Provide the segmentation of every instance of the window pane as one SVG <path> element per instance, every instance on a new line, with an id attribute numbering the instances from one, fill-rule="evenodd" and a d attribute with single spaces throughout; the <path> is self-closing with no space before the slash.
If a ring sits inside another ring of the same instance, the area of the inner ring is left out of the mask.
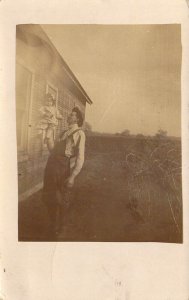
<path id="1" fill-rule="evenodd" d="M 49 85 L 48 86 L 48 93 L 50 93 L 54 98 L 55 100 L 57 97 L 57 91 L 54 89 Z"/>

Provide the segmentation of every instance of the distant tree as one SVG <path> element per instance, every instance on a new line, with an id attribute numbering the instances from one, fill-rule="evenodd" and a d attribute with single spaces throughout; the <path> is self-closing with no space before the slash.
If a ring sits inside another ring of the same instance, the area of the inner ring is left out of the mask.
<path id="1" fill-rule="evenodd" d="M 136 138 L 144 138 L 144 135 L 142 134 L 138 134 L 137 133 Z"/>
<path id="2" fill-rule="evenodd" d="M 160 129 L 159 129 L 155 136 L 155 137 L 159 138 L 163 138 L 167 137 L 167 131 Z"/>
<path id="3" fill-rule="evenodd" d="M 121 135 L 125 136 L 129 136 L 130 135 L 130 131 L 127 129 L 125 129 L 125 130 L 121 132 Z"/>

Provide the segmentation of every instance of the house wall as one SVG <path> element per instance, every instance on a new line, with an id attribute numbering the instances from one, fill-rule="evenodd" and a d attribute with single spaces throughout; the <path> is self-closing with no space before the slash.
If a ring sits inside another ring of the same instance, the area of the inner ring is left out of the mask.
<path id="1" fill-rule="evenodd" d="M 48 151 L 46 146 L 42 145 L 42 140 L 40 135 L 38 135 L 36 126 L 39 119 L 39 109 L 44 103 L 45 96 L 48 91 L 53 92 L 56 96 L 57 106 L 63 116 L 63 120 L 60 121 L 56 131 L 56 136 L 67 127 L 66 120 L 68 114 L 75 105 L 79 106 L 84 115 L 85 109 L 86 101 L 73 79 L 65 67 L 60 56 L 40 27 L 36 25 L 19 25 L 17 29 L 16 58 L 16 87 L 17 127 L 18 165 L 18 187 L 20 199 L 24 198 L 41 186 L 44 169 L 48 156 Z"/>

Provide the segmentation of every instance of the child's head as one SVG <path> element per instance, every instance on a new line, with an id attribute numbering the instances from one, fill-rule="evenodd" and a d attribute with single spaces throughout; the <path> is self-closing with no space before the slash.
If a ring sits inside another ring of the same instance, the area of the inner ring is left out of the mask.
<path id="1" fill-rule="evenodd" d="M 53 97 L 49 92 L 47 95 L 46 93 L 45 104 L 46 105 L 48 106 L 52 106 L 56 103 L 53 102 L 55 102 Z"/>

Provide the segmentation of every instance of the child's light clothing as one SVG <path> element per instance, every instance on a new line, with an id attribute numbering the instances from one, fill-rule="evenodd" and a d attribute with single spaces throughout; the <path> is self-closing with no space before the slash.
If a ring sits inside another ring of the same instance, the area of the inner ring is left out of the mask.
<path id="1" fill-rule="evenodd" d="M 58 125 L 58 119 L 62 119 L 62 116 L 59 111 L 55 106 L 42 106 L 39 111 L 42 115 L 42 117 L 39 123 L 38 129 L 41 125 L 41 129 L 45 129 L 47 128 L 49 124 L 56 126 Z"/>
<path id="2" fill-rule="evenodd" d="M 54 140 L 55 136 L 55 129 L 58 124 L 58 119 L 62 119 L 62 116 L 59 111 L 55 106 L 51 106 L 45 105 L 47 106 L 42 106 L 39 110 L 42 116 L 37 126 L 38 130 L 39 128 L 40 133 L 45 133 L 44 139 L 45 138 L 49 139 L 49 138 Z"/>

